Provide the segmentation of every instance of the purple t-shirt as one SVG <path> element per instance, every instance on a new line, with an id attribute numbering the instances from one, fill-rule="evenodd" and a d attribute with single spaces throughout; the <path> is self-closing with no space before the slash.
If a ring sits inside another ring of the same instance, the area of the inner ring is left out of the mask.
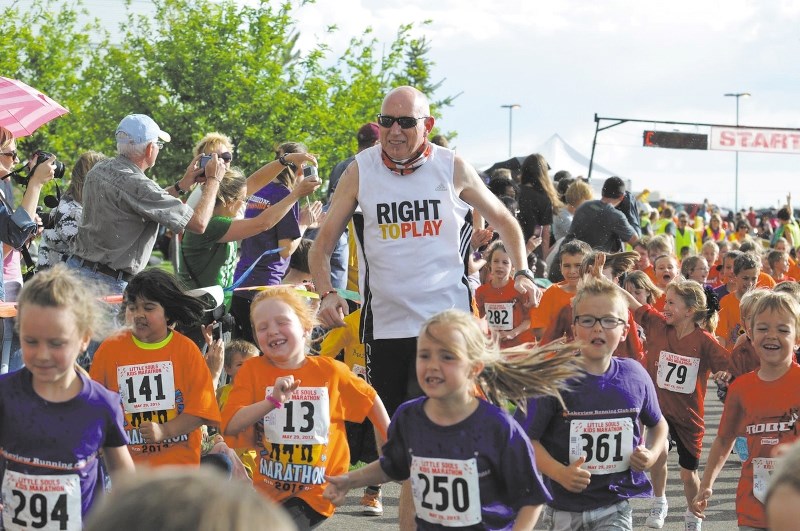
<path id="1" fill-rule="evenodd" d="M 601 376 L 587 374 L 579 380 L 571 382 L 572 391 L 562 393 L 566 411 L 560 405 L 556 398 L 548 397 L 529 400 L 528 415 L 524 416 L 518 411 L 515 417 L 532 440 L 538 440 L 557 461 L 565 465 L 570 463 L 570 447 L 587 457 L 584 469 L 594 469 L 589 487 L 578 495 L 570 492 L 546 476 L 546 482 L 553 495 L 551 506 L 558 510 L 580 512 L 608 506 L 629 498 L 652 496 L 652 487 L 645 473 L 630 469 L 617 471 L 625 461 L 623 455 L 628 455 L 642 442 L 640 422 L 649 427 L 655 426 L 662 417 L 652 380 L 640 363 L 631 359 L 612 357 L 609 369 Z"/>
<path id="2" fill-rule="evenodd" d="M 104 487 L 100 474 L 98 451 L 102 448 L 124 446 L 129 442 L 122 427 L 123 419 L 119 395 L 109 391 L 80 372 L 77 372 L 83 387 L 77 396 L 65 402 L 55 403 L 47 401 L 36 394 L 32 386 L 32 375 L 28 369 L 24 368 L 16 372 L 0 376 L 0 445 L 2 458 L 4 521 L 20 527 L 41 528 L 46 521 L 64 529 L 60 524 L 85 516 Z M 61 490 L 73 488 L 72 495 L 66 494 Z M 81 515 L 75 514 L 79 502 Z M 77 498 L 78 484 L 80 489 L 80 502 Z"/>
<path id="3" fill-rule="evenodd" d="M 458 518 L 468 514 L 478 514 L 478 524 L 462 526 L 467 529 L 511 529 L 517 513 L 524 506 L 543 504 L 550 500 L 550 496 L 535 465 L 533 450 L 526 435 L 510 415 L 499 408 L 481 399 L 477 410 L 463 421 L 451 426 L 439 426 L 428 418 L 423 409 L 426 396 L 401 404 L 393 417 L 380 461 L 383 470 L 390 477 L 397 480 L 411 479 L 417 514 L 417 529 L 446 529 L 443 525 L 424 520 L 420 514 L 420 507 L 431 513 Z M 480 510 L 469 502 L 474 501 L 480 505 Z"/>
<path id="4" fill-rule="evenodd" d="M 279 248 L 279 240 L 293 240 L 301 237 L 299 222 L 299 204 L 295 203 L 290 211 L 273 227 L 256 235 L 243 240 L 240 247 L 241 255 L 236 268 L 235 275 L 236 281 L 265 251 Z M 268 255 L 261 259 L 242 286 L 276 285 L 280 284 L 288 267 L 289 259 L 281 258 L 278 253 Z M 266 209 L 288 196 L 290 192 L 288 188 L 276 182 L 272 182 L 257 192 L 249 198 L 245 213 L 245 218 L 252 218 L 260 214 Z M 252 298 L 256 292 L 245 292 L 236 295 L 248 298 Z"/>

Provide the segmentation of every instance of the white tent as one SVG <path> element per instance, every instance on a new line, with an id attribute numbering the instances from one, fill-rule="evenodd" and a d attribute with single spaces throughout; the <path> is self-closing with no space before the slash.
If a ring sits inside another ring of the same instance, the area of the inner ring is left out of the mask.
<path id="1" fill-rule="evenodd" d="M 531 152 L 542 154 L 548 162 L 551 168 L 551 175 L 560 170 L 568 170 L 574 177 L 581 176 L 585 178 L 588 174 L 590 159 L 586 156 L 570 145 L 558 134 L 554 134 L 546 141 Z M 597 179 L 602 182 L 607 178 L 619 174 L 599 165 L 595 162 L 592 168 L 592 180 Z"/>

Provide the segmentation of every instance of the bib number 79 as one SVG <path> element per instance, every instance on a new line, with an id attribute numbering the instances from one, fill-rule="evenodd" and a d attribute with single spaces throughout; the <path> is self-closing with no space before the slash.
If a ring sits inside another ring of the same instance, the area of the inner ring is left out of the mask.
<path id="1" fill-rule="evenodd" d="M 430 477 L 421 473 L 417 476 L 424 484 L 421 504 L 424 508 L 441 512 L 449 510 L 452 501 L 452 506 L 455 511 L 462 513 L 469 509 L 469 491 L 467 481 L 461 477 L 452 478 L 448 476 L 434 475 Z M 438 494 L 438 502 L 434 504 L 427 496 L 432 493 L 431 499 Z"/>
<path id="2" fill-rule="evenodd" d="M 674 371 L 676 375 L 676 379 L 675 383 L 680 385 L 685 383 L 688 371 L 688 367 L 685 365 L 679 365 L 672 362 L 667 362 L 669 370 L 665 378 L 667 382 L 670 382 Z"/>

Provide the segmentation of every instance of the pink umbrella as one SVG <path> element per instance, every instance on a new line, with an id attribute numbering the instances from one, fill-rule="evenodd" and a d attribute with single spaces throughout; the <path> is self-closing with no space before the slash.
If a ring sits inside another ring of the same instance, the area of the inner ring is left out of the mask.
<path id="1" fill-rule="evenodd" d="M 20 81 L 3 77 L 0 77 L 0 125 L 11 131 L 15 138 L 27 136 L 31 134 L 42 125 L 59 116 L 68 113 L 68 110 L 47 96 Z"/>

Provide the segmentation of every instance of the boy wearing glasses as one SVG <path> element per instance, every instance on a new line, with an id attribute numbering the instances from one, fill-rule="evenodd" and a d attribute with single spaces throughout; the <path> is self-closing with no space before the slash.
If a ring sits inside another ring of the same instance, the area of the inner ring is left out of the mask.
<path id="1" fill-rule="evenodd" d="M 574 337 L 585 344 L 579 353 L 586 375 L 570 384 L 570 391 L 562 393 L 564 405 L 552 397 L 529 400 L 526 416 L 517 410 L 516 417 L 531 439 L 535 451 L 536 465 L 546 477 L 553 500 L 545 509 L 543 521 L 549 530 L 594 529 L 632 529 L 632 512 L 628 498 L 653 496 L 652 486 L 644 472 L 653 466 L 665 447 L 668 428 L 659 407 L 654 386 L 645 369 L 637 361 L 613 356 L 613 352 L 629 332 L 627 303 L 617 288 L 606 279 L 588 278 L 581 283 L 572 301 Z M 648 427 L 647 445 L 642 434 L 641 425 Z"/>

